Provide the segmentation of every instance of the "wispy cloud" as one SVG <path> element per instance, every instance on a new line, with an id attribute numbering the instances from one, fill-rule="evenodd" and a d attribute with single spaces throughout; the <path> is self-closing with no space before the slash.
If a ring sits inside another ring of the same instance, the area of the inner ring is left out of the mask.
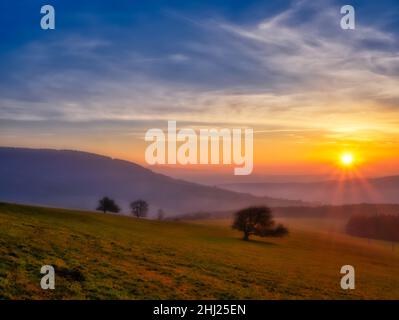
<path id="1" fill-rule="evenodd" d="M 348 126 L 353 122 L 366 123 L 370 129 L 380 129 L 385 126 L 394 127 L 388 120 L 399 113 L 399 65 L 398 34 L 373 26 L 367 26 L 358 21 L 355 31 L 341 30 L 339 26 L 339 7 L 328 1 L 317 4 L 313 1 L 297 1 L 290 7 L 282 10 L 277 14 L 260 20 L 237 23 L 219 16 L 206 19 L 168 12 L 166 19 L 175 27 L 175 20 L 184 25 L 172 35 L 168 42 L 164 42 L 155 32 L 152 39 L 144 41 L 135 32 L 117 28 L 117 37 L 113 27 L 102 26 L 101 33 L 89 36 L 72 30 L 63 32 L 58 38 L 33 39 L 17 49 L 8 59 L 9 66 L 2 65 L 2 86 L 0 90 L 0 119 L 29 120 L 92 121 L 175 119 L 181 121 L 224 122 L 263 125 L 266 130 L 288 130 L 292 128 L 311 130 L 334 124 L 338 128 Z"/>

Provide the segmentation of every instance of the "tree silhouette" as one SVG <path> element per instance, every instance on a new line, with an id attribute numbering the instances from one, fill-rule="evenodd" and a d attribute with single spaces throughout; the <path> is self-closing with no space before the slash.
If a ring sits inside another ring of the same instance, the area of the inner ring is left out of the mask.
<path id="1" fill-rule="evenodd" d="M 249 241 L 249 235 L 255 235 L 263 237 L 269 236 L 274 237 L 279 237 L 288 234 L 288 229 L 280 224 L 276 225 L 271 213 L 271 209 L 265 206 L 261 206 L 259 207 L 251 207 L 243 209 L 235 213 L 235 219 L 232 228 L 242 231 L 244 233 L 243 240 Z"/>
<path id="2" fill-rule="evenodd" d="M 131 209 L 131 213 L 138 218 L 147 216 L 148 211 L 148 205 L 146 201 L 142 200 L 136 200 L 130 204 Z"/>
<path id="3" fill-rule="evenodd" d="M 103 198 L 99 200 L 98 208 L 95 210 L 102 211 L 105 213 L 108 211 L 111 212 L 118 213 L 120 210 L 119 206 L 116 204 L 114 200 L 109 198 L 110 197 L 103 197 Z"/>

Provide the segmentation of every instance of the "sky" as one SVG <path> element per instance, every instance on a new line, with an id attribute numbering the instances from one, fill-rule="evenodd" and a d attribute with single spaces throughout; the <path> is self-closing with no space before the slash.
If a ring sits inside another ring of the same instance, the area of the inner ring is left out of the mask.
<path id="1" fill-rule="evenodd" d="M 1 0 L 0 8 L 0 146 L 83 150 L 137 162 L 144 165 L 145 133 L 149 128 L 165 128 L 168 120 L 176 120 L 179 127 L 199 128 L 254 128 L 254 173 L 261 174 L 326 174 L 333 172 L 341 153 L 352 152 L 364 174 L 380 176 L 399 173 L 399 4 L 396 0 L 364 1 L 257 1 L 253 0 L 145 1 L 71 1 Z M 40 29 L 40 7 L 45 4 L 54 5 L 56 17 L 56 30 Z M 340 7 L 347 4 L 355 6 L 356 30 L 340 29 Z M 206 167 L 210 172 L 224 168 Z M 198 168 L 185 168 L 185 173 Z"/>

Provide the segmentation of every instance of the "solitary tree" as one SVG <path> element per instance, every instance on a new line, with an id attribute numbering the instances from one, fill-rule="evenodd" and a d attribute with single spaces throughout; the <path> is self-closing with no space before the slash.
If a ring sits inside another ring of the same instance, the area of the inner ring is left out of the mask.
<path id="1" fill-rule="evenodd" d="M 107 197 L 103 197 L 103 198 L 99 200 L 98 208 L 95 210 L 102 211 L 105 213 L 108 211 L 111 212 L 118 213 L 120 210 L 119 206 L 116 204 L 114 200 Z"/>
<path id="2" fill-rule="evenodd" d="M 258 207 L 251 207 L 243 209 L 235 213 L 235 219 L 232 228 L 242 231 L 244 233 L 243 240 L 249 241 L 249 235 L 255 235 L 263 237 L 270 236 L 275 237 L 279 237 L 288 234 L 288 229 L 281 224 L 277 225 L 273 219 L 270 208 L 263 206 Z"/>
<path id="3" fill-rule="evenodd" d="M 163 220 L 165 215 L 163 210 L 161 209 L 159 209 L 157 215 L 158 220 Z"/>
<path id="4" fill-rule="evenodd" d="M 148 205 L 146 201 L 142 200 L 138 200 L 133 202 L 130 204 L 131 209 L 131 213 L 138 218 L 147 216 L 148 210 Z"/>

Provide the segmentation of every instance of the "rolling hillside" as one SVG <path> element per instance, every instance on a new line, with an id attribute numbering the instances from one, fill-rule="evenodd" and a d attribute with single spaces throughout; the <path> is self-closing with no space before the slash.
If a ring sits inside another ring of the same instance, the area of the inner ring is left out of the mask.
<path id="1" fill-rule="evenodd" d="M 276 182 L 238 183 L 220 185 L 220 187 L 237 192 L 246 192 L 258 196 L 262 196 L 267 195 L 273 197 L 289 199 L 300 199 L 303 201 L 308 201 L 326 204 L 333 204 L 337 205 L 342 204 L 373 203 L 399 204 L 399 176 L 392 176 L 388 177 L 362 179 L 356 178 L 339 181 L 337 180 L 330 180 L 315 182 L 284 182 L 280 183 Z"/>
<path id="2" fill-rule="evenodd" d="M 255 238 L 249 242 L 240 241 L 241 235 L 225 224 L 215 225 L 205 222 L 198 224 L 152 221 L 112 215 L 6 204 L 2 203 L 0 209 L 0 299 L 107 299 L 294 299 L 366 299 L 399 299 L 399 250 L 391 251 L 390 244 L 376 241 L 370 244 L 365 240 L 329 232 L 317 227 L 318 232 L 290 225 L 290 235 L 282 239 L 265 239 Z M 356 269 L 356 290 L 344 291 L 340 288 L 340 266 L 351 263 Z M 52 264 L 56 270 L 56 289 L 52 291 L 40 290 L 40 267 L 45 264 Z"/>
<path id="3" fill-rule="evenodd" d="M 168 214 L 176 214 L 201 210 L 213 210 L 236 209 L 253 204 L 264 204 L 276 206 L 301 205 L 301 201 L 290 201 L 250 195 L 197 184 L 175 179 L 159 174 L 133 163 L 93 154 L 83 152 L 13 148 L 0 148 L 0 201 L 93 210 L 96 206 L 99 198 L 105 195 L 112 197 L 127 211 L 130 202 L 139 198 L 148 201 L 153 211 L 162 207 Z"/>

